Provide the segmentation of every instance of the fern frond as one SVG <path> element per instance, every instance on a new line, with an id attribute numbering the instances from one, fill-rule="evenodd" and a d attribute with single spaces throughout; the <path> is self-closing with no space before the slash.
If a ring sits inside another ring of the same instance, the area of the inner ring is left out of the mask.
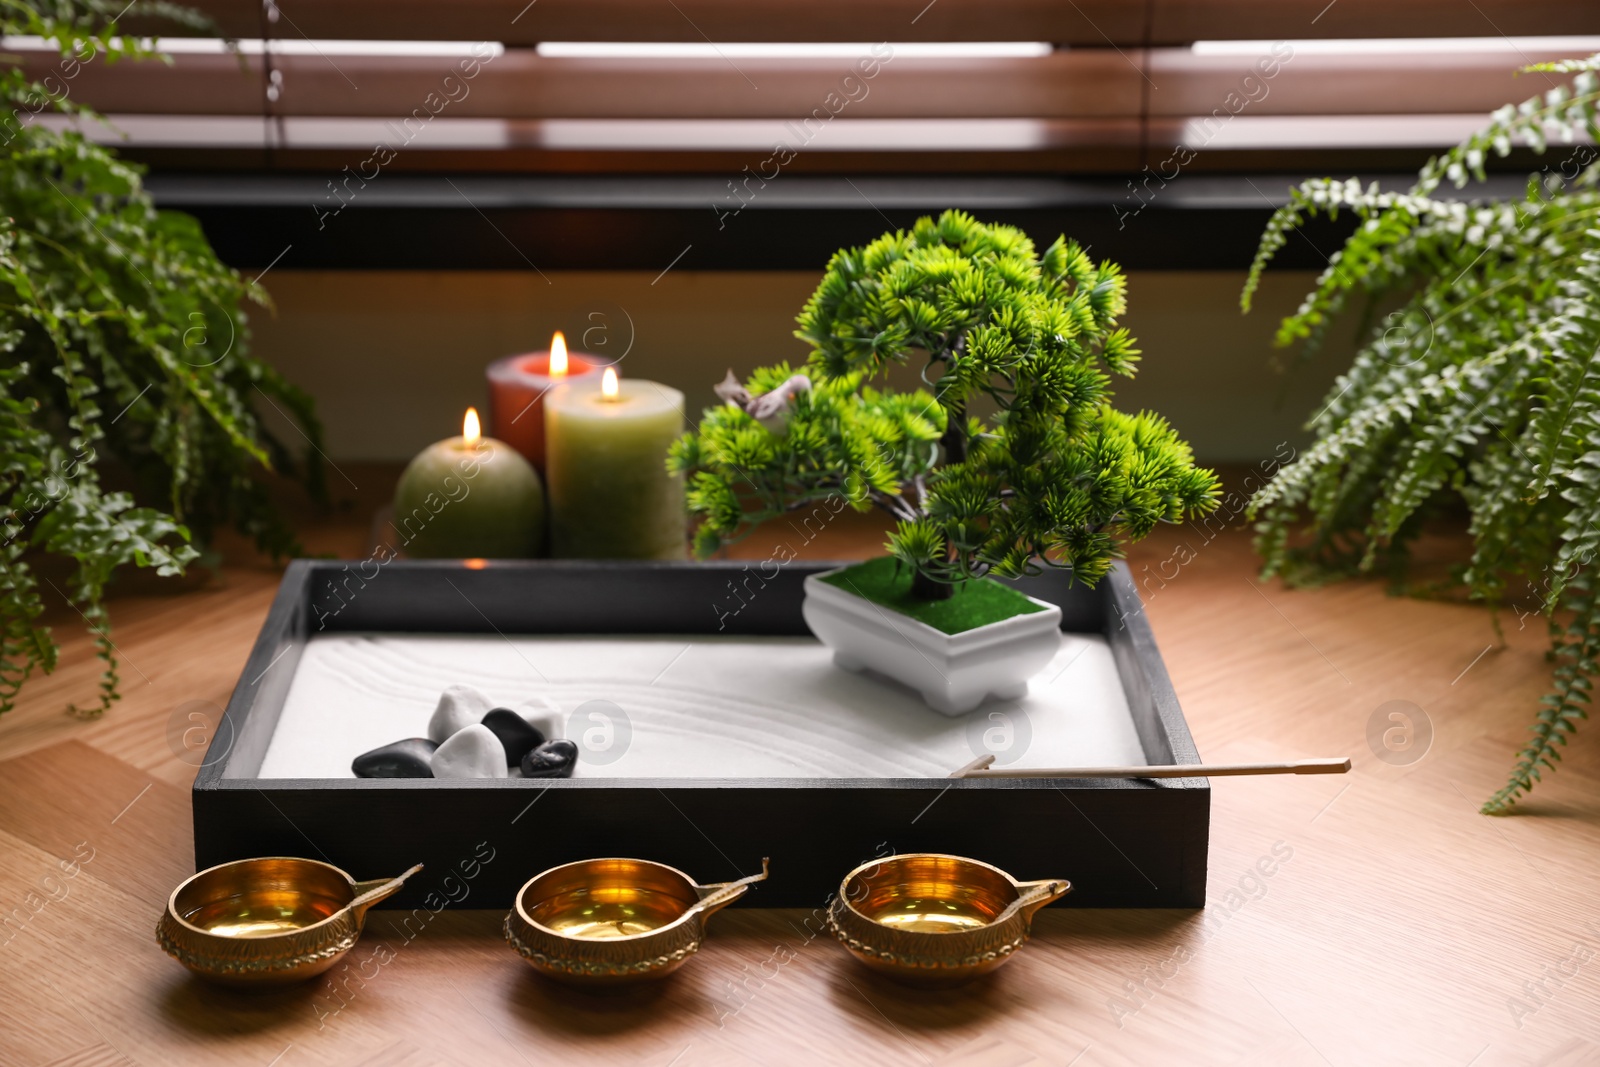
<path id="1" fill-rule="evenodd" d="M 1563 626 L 1552 620 L 1550 627 L 1555 658 L 1554 691 L 1543 698 L 1527 745 L 1520 752 L 1508 783 L 1481 806 L 1483 814 L 1506 814 L 1518 798 L 1529 793 L 1545 771 L 1554 771 L 1560 758 L 1559 747 L 1565 747 L 1581 721 L 1587 719 L 1593 679 L 1600 671 L 1600 616 L 1588 573 L 1584 573 L 1569 583 L 1562 607 L 1572 612 L 1572 620 Z"/>
<path id="2" fill-rule="evenodd" d="M 0 357 L 0 714 L 6 712 L 31 674 L 54 669 L 57 651 L 51 631 L 37 622 L 44 607 L 29 553 L 75 565 L 64 596 L 83 617 L 104 665 L 97 699 L 82 712 L 97 715 L 117 699 L 119 675 L 102 595 L 117 568 L 132 566 L 174 576 L 199 554 L 190 542 L 229 524 L 277 556 L 292 554 L 296 540 L 258 476 L 265 469 L 297 474 L 320 500 L 322 435 L 309 399 L 248 353 L 243 301 L 265 303 L 263 290 L 217 260 L 196 219 L 157 209 L 142 184 L 142 170 L 69 129 L 64 132 L 35 117 L 43 106 L 87 120 L 94 112 L 35 81 L 28 68 L 13 63 L 0 70 Z M 0 35 L 44 37 L 72 61 L 157 58 L 150 41 L 121 33 L 116 22 L 126 15 L 174 19 L 203 32 L 209 25 L 191 10 L 155 0 L 125 6 L 103 0 L 0 4 Z M 308 461 L 266 429 L 254 408 L 261 397 L 287 415 L 309 444 Z M 111 458 L 157 507 L 135 507 L 132 497 L 102 487 L 102 465 Z"/>
<path id="3" fill-rule="evenodd" d="M 1486 128 L 1424 166 L 1411 190 L 1397 193 L 1351 181 L 1304 181 L 1267 224 L 1240 301 L 1247 310 L 1265 268 L 1293 229 L 1308 219 L 1354 214 L 1360 223 L 1295 313 L 1279 326 L 1277 343 L 1312 348 L 1353 298 L 1382 301 L 1396 310 L 1371 328 L 1310 426 L 1317 440 L 1251 501 L 1265 571 L 1298 579 L 1381 570 L 1400 576 L 1423 517 L 1452 499 L 1466 503 L 1473 551 L 1460 576 L 1472 596 L 1494 606 L 1505 603 L 1515 582 L 1535 591 L 1536 608 L 1551 615 L 1556 681 L 1506 787 L 1485 805 L 1485 812 L 1503 812 L 1551 767 L 1581 718 L 1596 668 L 1597 612 L 1591 578 L 1600 546 L 1600 214 L 1600 170 L 1589 144 L 1529 179 L 1524 197 L 1503 203 L 1437 197 L 1446 180 L 1459 188 L 1484 177 L 1489 155 L 1505 156 L 1518 141 L 1543 152 L 1553 140 L 1595 139 L 1600 56 L 1558 67 L 1576 75 L 1571 84 L 1495 112 Z M 1309 538 L 1292 536 L 1307 519 Z"/>

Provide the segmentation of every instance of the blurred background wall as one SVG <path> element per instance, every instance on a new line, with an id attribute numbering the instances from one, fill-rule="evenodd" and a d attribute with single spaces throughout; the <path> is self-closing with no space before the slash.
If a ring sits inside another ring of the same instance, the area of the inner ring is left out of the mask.
<path id="1" fill-rule="evenodd" d="M 819 272 L 565 272 L 371 271 L 303 272 L 279 270 L 264 277 L 276 311 L 256 310 L 252 317 L 255 349 L 315 397 L 327 428 L 329 456 L 336 461 L 404 461 L 428 443 L 458 432 L 465 406 L 486 407 L 483 367 L 498 356 L 547 347 L 553 330 L 563 329 L 572 348 L 620 360 L 623 374 L 665 382 L 686 392 L 691 417 L 716 400 L 710 389 L 731 368 L 742 376 L 761 363 L 804 360 L 807 348 L 792 336 L 794 317 L 817 282 Z M 1155 408 L 1189 438 L 1202 462 L 1252 464 L 1272 455 L 1279 441 L 1304 442 L 1304 427 L 1350 354 L 1348 331 L 1310 362 L 1300 363 L 1270 345 L 1278 320 L 1295 308 L 1315 276 L 1293 271 L 1270 273 L 1251 315 L 1241 315 L 1238 304 L 1242 272 L 1131 272 L 1127 324 L 1145 352 L 1137 378 L 1114 383 L 1120 408 Z"/>

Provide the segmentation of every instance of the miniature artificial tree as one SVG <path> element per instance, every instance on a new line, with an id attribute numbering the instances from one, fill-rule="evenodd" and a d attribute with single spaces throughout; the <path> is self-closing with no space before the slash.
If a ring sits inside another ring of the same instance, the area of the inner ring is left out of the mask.
<path id="1" fill-rule="evenodd" d="M 701 517 L 694 546 L 705 557 L 767 519 L 841 497 L 858 510 L 881 506 L 899 521 L 886 547 L 909 571 L 912 600 L 938 601 L 984 576 L 1016 577 L 1048 567 L 1069 568 L 1074 579 L 1093 585 L 1107 572 L 1123 541 L 1138 541 L 1160 521 L 1174 522 L 1215 508 L 1218 485 L 1212 472 L 1195 467 L 1188 446 L 1159 415 L 1118 413 L 1109 403 L 1109 372 L 1132 377 L 1139 349 L 1116 321 L 1125 309 L 1125 279 L 1113 263 L 1094 264 L 1077 244 L 1060 238 L 1040 256 L 1024 232 L 952 211 L 833 255 L 822 281 L 798 318 L 797 336 L 813 347 L 800 389 L 787 365 L 756 370 L 746 385 L 719 390 L 731 403 L 706 412 L 698 430 L 677 441 L 668 465 L 687 474 L 689 509 Z M 909 360 L 923 360 L 922 379 L 933 392 L 878 389 L 868 384 Z M 775 413 L 760 398 L 782 387 L 788 399 Z"/>

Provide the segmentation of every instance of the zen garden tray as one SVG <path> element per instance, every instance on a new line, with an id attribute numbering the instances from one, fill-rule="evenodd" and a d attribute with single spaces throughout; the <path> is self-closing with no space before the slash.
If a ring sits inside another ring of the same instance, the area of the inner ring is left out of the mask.
<path id="1" fill-rule="evenodd" d="M 563 561 L 395 561 L 365 576 L 353 564 L 301 560 L 290 565 L 193 786 L 197 869 L 245 857 L 284 855 L 321 859 L 364 879 L 425 864 L 391 906 L 446 899 L 464 907 L 505 909 L 529 876 L 558 864 L 601 856 L 639 856 L 716 880 L 750 876 L 770 856 L 771 875 L 743 905 L 818 908 L 835 892 L 843 872 L 888 853 L 939 852 L 974 857 L 1023 877 L 1066 876 L 1076 886 L 1063 907 L 1199 907 L 1204 905 L 1210 794 L 1206 779 L 949 779 L 949 773 L 988 751 L 1002 767 L 1199 763 L 1196 751 L 1126 568 L 1121 564 L 1096 588 L 1071 587 L 1058 571 L 1016 583 L 1027 593 L 1062 606 L 1063 648 L 1021 700 L 987 704 L 960 718 L 937 714 L 892 681 L 840 671 L 801 620 L 802 582 L 835 564 L 655 563 Z M 570 779 L 357 779 L 349 769 L 354 755 L 403 737 L 422 736 L 442 688 L 469 683 L 506 706 L 540 695 L 558 706 L 581 756 Z"/>

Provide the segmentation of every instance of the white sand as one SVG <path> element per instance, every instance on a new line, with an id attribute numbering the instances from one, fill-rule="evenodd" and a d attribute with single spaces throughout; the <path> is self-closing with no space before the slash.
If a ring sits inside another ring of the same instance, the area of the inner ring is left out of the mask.
<path id="1" fill-rule="evenodd" d="M 572 637 L 392 634 L 338 634 L 313 637 L 300 661 L 259 777 L 351 778 L 350 762 L 359 753 L 405 737 L 424 736 L 439 692 L 450 684 L 470 683 L 506 707 L 537 693 L 548 697 L 568 716 L 590 699 L 611 701 L 626 714 L 633 735 L 623 756 L 603 766 L 580 760 L 576 777 L 851 777 L 943 777 L 975 756 L 968 732 L 1011 729 L 1013 753 L 1029 733 L 1026 750 L 998 761 L 1014 767 L 1146 764 L 1108 644 L 1100 637 L 1065 633 L 1061 650 L 1020 702 L 990 704 L 956 719 L 929 710 L 911 691 L 877 678 L 835 669 L 827 649 L 809 637 L 751 638 L 706 636 Z"/>

